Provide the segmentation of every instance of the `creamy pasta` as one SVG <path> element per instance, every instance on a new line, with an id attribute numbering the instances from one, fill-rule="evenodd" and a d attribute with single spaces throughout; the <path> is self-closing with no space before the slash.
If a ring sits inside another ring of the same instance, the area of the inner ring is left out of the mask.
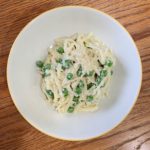
<path id="1" fill-rule="evenodd" d="M 47 101 L 59 112 L 65 113 L 66 112 L 70 113 L 82 111 L 92 111 L 97 110 L 101 99 L 107 96 L 110 83 L 113 73 L 113 68 L 115 64 L 115 60 L 110 49 L 101 41 L 96 38 L 92 33 L 86 34 L 81 34 L 77 33 L 69 37 L 65 37 L 59 38 L 55 40 L 53 45 L 49 49 L 47 58 L 43 61 L 37 61 L 36 64 L 40 71 L 42 77 L 41 84 L 41 88 L 46 97 Z"/>

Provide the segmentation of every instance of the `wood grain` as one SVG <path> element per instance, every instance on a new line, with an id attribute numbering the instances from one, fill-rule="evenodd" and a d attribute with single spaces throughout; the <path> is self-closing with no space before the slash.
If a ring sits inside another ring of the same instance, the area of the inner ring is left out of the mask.
<path id="1" fill-rule="evenodd" d="M 3 150 L 63 150 L 135 150 L 150 150 L 150 66 L 150 17 L 150 0 L 31 0 L 0 0 L 0 149 Z M 75 142 L 63 141 L 49 137 L 41 133 L 35 129 L 25 121 L 16 109 L 13 103 L 8 90 L 6 79 L 6 68 L 8 55 L 10 51 L 11 46 L 20 30 L 31 20 L 38 15 L 47 10 L 57 7 L 66 5 L 80 5 L 89 6 L 98 9 L 107 13 L 115 18 L 126 27 L 126 28 L 132 36 L 136 43 L 139 50 L 142 62 L 143 70 L 143 81 L 141 91 L 135 106 L 132 111 L 124 121 L 117 127 L 107 134 L 101 137 L 92 140 L 79 142 Z"/>

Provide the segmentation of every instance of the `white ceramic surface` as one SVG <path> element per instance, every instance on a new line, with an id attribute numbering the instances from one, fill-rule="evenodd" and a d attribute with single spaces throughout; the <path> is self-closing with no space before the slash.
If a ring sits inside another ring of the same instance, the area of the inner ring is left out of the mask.
<path id="1" fill-rule="evenodd" d="M 20 33 L 16 39 L 13 45 L 9 56 L 7 70 L 7 77 L 9 89 L 14 103 L 21 114 L 29 123 L 42 132 L 57 138 L 69 140 L 84 140 L 99 136 L 109 131 L 120 123 L 128 114 L 136 101 L 140 89 L 142 76 L 141 69 L 141 63 L 137 49 L 132 39 L 125 29 L 116 21 L 109 16 L 99 11 L 90 8 L 84 7 L 70 6 L 72 7 L 61 7 L 48 11 L 37 17 L 28 24 L 26 26 Z M 112 49 L 117 60 L 112 83 L 110 93 L 110 97 L 101 101 L 101 107 L 97 112 L 93 112 L 63 115 L 56 112 L 44 101 L 44 98 L 40 89 L 40 78 L 35 65 L 36 60 L 42 59 L 46 56 L 48 47 L 55 38 L 72 34 L 78 32 L 85 33 L 92 32 L 99 38 L 105 42 Z"/>

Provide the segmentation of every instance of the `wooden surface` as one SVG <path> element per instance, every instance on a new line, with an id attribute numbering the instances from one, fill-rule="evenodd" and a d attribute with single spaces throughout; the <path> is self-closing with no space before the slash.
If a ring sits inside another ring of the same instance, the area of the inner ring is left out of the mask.
<path id="1" fill-rule="evenodd" d="M 50 0 L 0 0 L 0 149 L 3 150 L 72 150 L 144 150 L 150 150 L 150 27 L 150 20 L 147 19 L 150 15 L 150 0 Z M 75 142 L 63 141 L 49 137 L 34 129 L 31 125 L 26 122 L 16 109 L 13 103 L 8 90 L 6 79 L 6 68 L 8 55 L 10 51 L 11 46 L 17 35 L 24 26 L 31 20 L 38 15 L 47 10 L 60 6 L 64 6 L 65 5 L 81 5 L 93 7 L 103 11 L 116 18 L 119 22 L 123 24 L 132 36 L 136 43 L 139 50 L 142 61 L 143 71 L 143 79 L 141 91 L 135 106 L 132 111 L 124 121 L 117 127 L 107 134 L 101 137 L 92 140 L 79 142 Z"/>

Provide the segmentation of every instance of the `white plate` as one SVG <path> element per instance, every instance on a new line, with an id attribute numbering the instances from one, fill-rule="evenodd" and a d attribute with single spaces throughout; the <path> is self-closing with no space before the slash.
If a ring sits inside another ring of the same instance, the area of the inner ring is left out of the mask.
<path id="1" fill-rule="evenodd" d="M 8 61 L 7 72 L 7 77 L 9 89 L 14 103 L 21 114 L 29 123 L 37 129 L 46 134 L 58 138 L 68 140 L 84 140 L 99 136 L 109 131 L 118 125 L 128 114 L 136 101 L 141 85 L 142 71 L 140 58 L 136 47 L 131 37 L 128 33 L 119 23 L 109 16 L 101 12 L 91 8 L 75 6 L 71 6 L 69 7 L 61 7 L 46 12 L 37 17 L 28 24 L 26 26 L 20 33 L 16 39 L 11 49 Z M 101 102 L 101 108 L 95 112 L 81 113 L 70 115 L 62 115 L 51 109 L 51 108 L 44 100 L 44 98 L 40 89 L 40 77 L 37 72 L 35 64 L 36 60 L 42 59 L 46 56 L 48 47 L 56 37 L 71 35 L 77 32 L 86 33 L 91 32 L 106 43 L 113 51 L 117 60 L 112 84 L 110 93 L 110 97 Z"/>

